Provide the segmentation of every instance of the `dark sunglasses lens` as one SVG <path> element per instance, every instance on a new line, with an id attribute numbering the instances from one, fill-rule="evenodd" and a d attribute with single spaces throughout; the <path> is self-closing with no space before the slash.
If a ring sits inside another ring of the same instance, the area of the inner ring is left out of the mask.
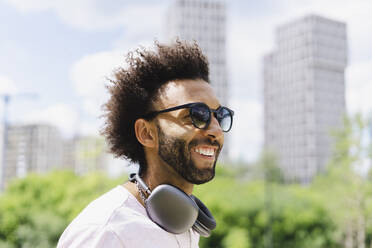
<path id="1" fill-rule="evenodd" d="M 203 128 L 205 128 L 209 121 L 211 115 L 208 106 L 203 104 L 199 104 L 190 108 L 190 114 L 193 122 L 195 126 L 202 129 Z"/>
<path id="2" fill-rule="evenodd" d="M 218 120 L 222 130 L 225 132 L 229 131 L 231 129 L 232 123 L 232 117 L 231 113 L 227 108 L 223 107 L 221 107 L 217 112 L 217 120 Z"/>

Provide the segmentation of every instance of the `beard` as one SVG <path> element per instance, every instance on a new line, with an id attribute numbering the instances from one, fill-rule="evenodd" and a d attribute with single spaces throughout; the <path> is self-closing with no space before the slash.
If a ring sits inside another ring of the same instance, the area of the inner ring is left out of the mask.
<path id="1" fill-rule="evenodd" d="M 187 145 L 185 140 L 178 138 L 169 136 L 164 133 L 159 126 L 157 126 L 159 137 L 159 147 L 158 154 L 162 159 L 165 162 L 171 167 L 182 177 L 187 181 L 193 184 L 200 184 L 205 183 L 213 179 L 215 175 L 215 168 L 217 160 L 219 154 L 221 149 L 221 145 L 216 141 L 212 142 L 211 140 L 207 139 L 197 139 L 193 140 Z M 199 144 L 218 146 L 218 148 L 216 151 L 214 165 L 210 168 L 198 169 L 191 157 L 191 149 Z"/>

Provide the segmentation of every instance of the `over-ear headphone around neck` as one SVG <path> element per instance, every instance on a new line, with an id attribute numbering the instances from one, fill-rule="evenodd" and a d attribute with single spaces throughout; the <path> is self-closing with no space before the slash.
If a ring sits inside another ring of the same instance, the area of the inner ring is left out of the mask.
<path id="1" fill-rule="evenodd" d="M 191 227 L 202 236 L 206 237 L 210 236 L 211 231 L 216 228 L 216 222 L 210 211 L 208 209 L 197 197 L 188 195 L 180 189 L 172 185 L 166 184 L 161 184 L 151 191 L 144 181 L 140 178 L 138 174 L 134 173 L 130 175 L 130 181 L 136 183 L 140 191 L 145 192 L 149 195 L 145 200 L 145 209 L 150 219 L 163 229 L 171 233 L 178 234 L 188 231 Z"/>

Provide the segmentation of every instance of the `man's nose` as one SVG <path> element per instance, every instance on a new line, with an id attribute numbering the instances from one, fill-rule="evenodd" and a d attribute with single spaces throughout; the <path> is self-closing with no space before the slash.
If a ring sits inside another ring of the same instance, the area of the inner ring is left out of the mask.
<path id="1" fill-rule="evenodd" d="M 212 113 L 211 120 L 210 124 L 206 130 L 207 135 L 210 137 L 218 140 L 219 139 L 223 136 L 223 132 L 221 127 L 218 121 Z"/>

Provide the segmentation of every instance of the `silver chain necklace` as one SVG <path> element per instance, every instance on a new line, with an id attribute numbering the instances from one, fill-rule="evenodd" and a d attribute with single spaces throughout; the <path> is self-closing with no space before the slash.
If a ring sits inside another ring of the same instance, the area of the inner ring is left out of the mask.
<path id="1" fill-rule="evenodd" d="M 144 204 L 145 204 L 146 198 L 145 194 L 137 181 L 135 183 L 138 191 L 139 191 L 140 196 Z M 191 248 L 191 232 L 192 231 L 188 230 L 189 244 L 189 248 Z M 182 248 L 180 243 L 176 235 L 174 233 L 174 236 L 178 245 L 179 248 Z"/>
<path id="2" fill-rule="evenodd" d="M 139 184 L 136 180 L 135 184 L 136 182 L 137 189 L 139 192 L 141 198 L 144 204 L 145 204 L 146 197 L 144 193 L 139 185 Z"/>

